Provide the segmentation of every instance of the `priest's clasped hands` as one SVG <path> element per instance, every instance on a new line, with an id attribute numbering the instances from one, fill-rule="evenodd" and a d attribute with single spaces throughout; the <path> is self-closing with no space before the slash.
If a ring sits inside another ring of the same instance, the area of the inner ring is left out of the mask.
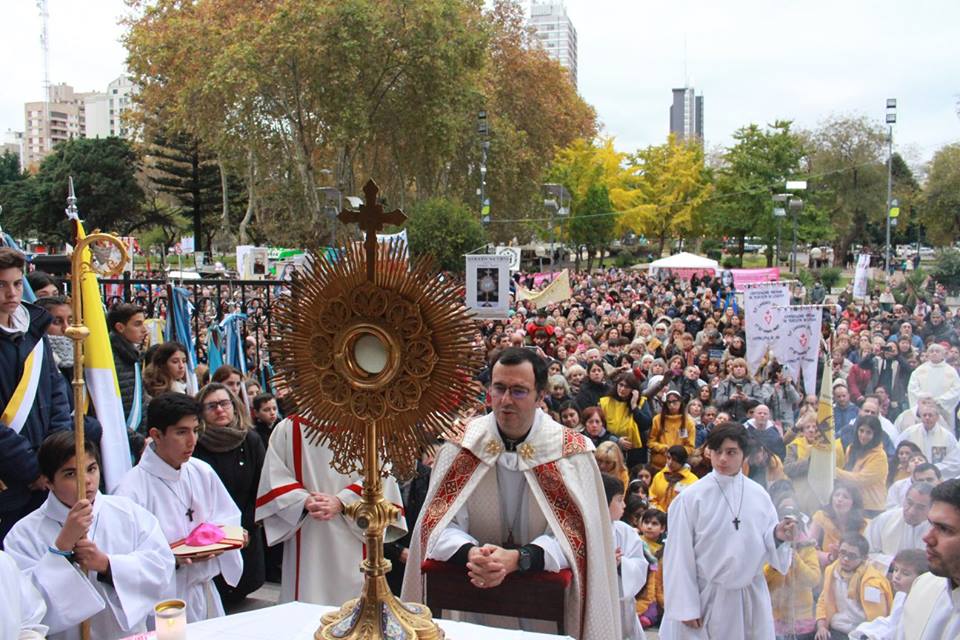
<path id="1" fill-rule="evenodd" d="M 507 576 L 518 569 L 519 555 L 518 550 L 510 550 L 491 544 L 480 546 L 475 546 L 470 549 L 467 558 L 468 577 L 473 585 L 479 588 L 491 588 L 499 586 Z"/>
<path id="2" fill-rule="evenodd" d="M 343 503 L 335 496 L 312 491 L 310 495 L 305 502 L 304 509 L 312 518 L 323 521 L 330 520 L 343 511 Z"/>

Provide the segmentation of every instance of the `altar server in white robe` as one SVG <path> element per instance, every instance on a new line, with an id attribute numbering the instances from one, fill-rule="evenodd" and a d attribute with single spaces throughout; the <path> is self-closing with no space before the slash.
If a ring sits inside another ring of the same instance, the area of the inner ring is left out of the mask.
<path id="1" fill-rule="evenodd" d="M 200 407 L 192 397 L 177 393 L 163 393 L 152 399 L 148 407 L 147 422 L 152 443 L 145 448 L 140 463 L 125 475 L 116 493 L 128 497 L 157 516 L 168 545 L 183 540 L 201 523 L 223 526 L 240 526 L 241 513 L 214 470 L 205 462 L 191 458 L 200 430 L 199 418 Z M 178 560 L 170 595 L 187 602 L 187 622 L 194 622 L 224 615 L 222 603 L 212 579 L 219 573 L 230 586 L 235 586 L 241 577 L 243 565 L 240 550 L 231 550 L 193 559 Z"/>
<path id="2" fill-rule="evenodd" d="M 298 601 L 335 606 L 359 595 L 363 581 L 360 564 L 364 556 L 363 530 L 343 514 L 343 507 L 360 500 L 362 482 L 359 474 L 342 475 L 331 467 L 332 453 L 329 448 L 309 443 L 310 430 L 304 418 L 295 415 L 281 421 L 273 430 L 261 475 L 256 506 L 256 520 L 263 523 L 268 545 L 283 544 L 282 582 L 279 602 Z M 402 509 L 402 497 L 396 480 L 392 476 L 383 479 L 382 485 L 386 499 Z M 401 538 L 406 532 L 406 521 L 402 514 L 389 525 L 384 535 L 387 542 Z"/>
<path id="3" fill-rule="evenodd" d="M 43 599 L 28 576 L 22 573 L 13 559 L 0 549 L 0 594 L 4 594 L 0 599 L 0 640 L 39 640 L 46 637 L 47 627 L 41 623 L 47 610 Z"/>
<path id="4" fill-rule="evenodd" d="M 646 637 L 640 624 L 636 606 L 636 596 L 643 589 L 647 579 L 649 564 L 644 554 L 644 546 L 635 528 L 620 520 L 625 508 L 623 483 L 619 478 L 606 474 L 601 474 L 610 514 L 619 575 L 619 593 L 622 633 L 624 640 L 642 640 Z"/>
<path id="5" fill-rule="evenodd" d="M 930 527 L 927 517 L 931 504 L 932 485 L 921 482 L 912 485 L 905 496 L 901 507 L 888 509 L 871 521 L 864 532 L 870 546 L 870 559 L 887 567 L 898 552 L 905 549 L 920 549 L 924 548 L 923 537 Z"/>
<path id="6" fill-rule="evenodd" d="M 899 640 L 955 640 L 960 637 L 960 479 L 947 480 L 935 488 L 932 494 L 933 501 L 928 516 L 931 528 L 924 539 L 930 572 L 922 575 L 915 580 L 906 599 L 895 638 Z"/>
<path id="7" fill-rule="evenodd" d="M 712 430 L 706 444 L 713 467 L 712 472 L 680 494 L 668 509 L 668 535 L 664 552 L 665 612 L 659 635 L 665 640 L 723 640 L 729 638 L 749 640 L 773 640 L 775 635 L 771 600 L 763 572 L 765 562 L 785 575 L 792 559 L 790 542 L 796 537 L 796 522 L 788 517 L 778 522 L 776 510 L 765 490 L 741 472 L 747 444 L 747 431 L 737 423 L 726 423 Z"/>
<path id="8" fill-rule="evenodd" d="M 85 441 L 85 496 L 78 500 L 76 482 L 77 464 L 73 432 L 58 432 L 45 439 L 38 452 L 39 468 L 49 492 L 45 504 L 15 524 L 5 540 L 6 549 L 39 590 L 47 604 L 47 613 L 43 621 L 49 628 L 50 639 L 65 640 L 79 637 L 79 623 L 89 618 L 92 638 L 117 638 L 146 631 L 146 623 L 154 605 L 167 596 L 174 571 L 174 558 L 156 518 L 150 513 L 126 498 L 100 494 L 97 489 L 100 478 L 99 452 L 93 442 Z"/>
<path id="9" fill-rule="evenodd" d="M 917 405 L 920 394 L 926 393 L 932 396 L 947 419 L 947 426 L 953 428 L 955 424 L 954 411 L 960 399 L 960 376 L 950 363 L 945 362 L 946 350 L 941 344 L 933 343 L 926 350 L 926 361 L 917 368 L 911 375 L 908 385 L 909 402 L 912 407 Z"/>

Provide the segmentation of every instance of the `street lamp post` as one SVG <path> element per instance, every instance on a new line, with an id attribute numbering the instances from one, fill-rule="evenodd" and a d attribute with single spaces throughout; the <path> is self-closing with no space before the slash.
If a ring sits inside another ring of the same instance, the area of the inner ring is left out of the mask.
<path id="1" fill-rule="evenodd" d="M 567 215 L 569 211 L 568 207 L 564 207 L 564 201 L 565 195 L 569 201 L 570 195 L 562 184 L 552 183 L 543 184 L 543 188 L 547 195 L 552 196 L 544 199 L 544 205 L 550 212 L 550 227 L 551 253 L 550 268 L 552 273 L 554 269 L 556 251 L 555 246 L 555 219 L 557 215 L 563 217 Z"/>
<path id="2" fill-rule="evenodd" d="M 891 268 L 891 235 L 892 181 L 892 125 L 896 123 L 896 114 L 897 100 L 889 97 L 886 101 L 886 114 L 885 121 L 888 126 L 888 155 L 887 166 L 888 172 L 886 206 L 886 229 L 885 260 L 884 264 L 885 272 L 888 277 L 892 273 Z"/>
<path id="3" fill-rule="evenodd" d="M 777 206 L 774 207 L 773 214 L 777 221 L 776 261 L 776 266 L 780 267 L 781 245 L 781 239 L 782 223 L 783 219 L 786 215 L 786 210 L 785 206 L 791 194 L 782 193 L 773 195 L 773 199 Z"/>
<path id="4" fill-rule="evenodd" d="M 477 128 L 477 132 L 481 139 L 481 163 L 479 168 L 480 174 L 480 184 L 477 190 L 481 206 L 481 222 L 486 225 L 490 223 L 490 204 L 489 199 L 486 194 L 486 179 L 488 156 L 490 146 L 489 135 L 489 131 L 486 112 L 482 110 L 478 112 Z"/>
<path id="5" fill-rule="evenodd" d="M 799 197 L 793 196 L 789 200 L 788 207 L 792 213 L 793 219 L 793 230 L 792 265 L 792 273 L 797 273 L 797 242 L 798 218 L 803 206 L 803 201 Z"/>

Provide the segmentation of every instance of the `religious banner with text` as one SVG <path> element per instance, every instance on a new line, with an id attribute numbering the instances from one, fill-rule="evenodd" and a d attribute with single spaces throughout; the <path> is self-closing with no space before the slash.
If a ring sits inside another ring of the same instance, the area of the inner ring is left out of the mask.
<path id="1" fill-rule="evenodd" d="M 565 269 L 546 287 L 540 291 L 530 291 L 522 287 L 518 287 L 517 296 L 517 301 L 532 301 L 537 309 L 543 308 L 550 305 L 570 298 L 572 294 L 569 278 L 569 271 Z"/>
<path id="2" fill-rule="evenodd" d="M 511 257 L 507 255 L 466 255 L 466 286 L 465 305 L 474 312 L 474 317 L 485 319 L 507 319 L 510 306 L 510 267 Z"/>
<path id="3" fill-rule="evenodd" d="M 760 284 L 743 288 L 743 302 L 745 313 L 746 357 L 749 371 L 754 374 L 771 346 L 779 340 L 781 325 L 780 319 L 782 309 L 789 305 L 790 295 L 788 283 L 777 283 Z"/>
<path id="4" fill-rule="evenodd" d="M 773 344 L 773 352 L 778 362 L 782 364 L 796 381 L 802 379 L 805 395 L 817 395 L 817 368 L 820 344 L 820 334 L 823 308 L 810 306 L 799 306 L 782 309 L 780 320 L 781 327 L 777 341 Z"/>
<path id="5" fill-rule="evenodd" d="M 861 299 L 867 297 L 868 279 L 868 275 L 871 256 L 868 254 L 860 254 L 858 257 L 854 279 L 853 292 L 853 297 Z"/>

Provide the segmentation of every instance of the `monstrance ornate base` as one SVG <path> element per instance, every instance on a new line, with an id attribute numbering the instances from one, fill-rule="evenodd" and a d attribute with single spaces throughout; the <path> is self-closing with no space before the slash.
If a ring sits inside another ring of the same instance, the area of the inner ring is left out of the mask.
<path id="1" fill-rule="evenodd" d="M 402 602 L 393 595 L 383 575 L 374 577 L 366 575 L 361 597 L 345 602 L 338 611 L 325 614 L 321 621 L 322 626 L 314 635 L 315 640 L 367 640 L 371 639 L 440 640 L 444 638 L 444 632 L 433 622 L 430 610 L 424 605 Z"/>

